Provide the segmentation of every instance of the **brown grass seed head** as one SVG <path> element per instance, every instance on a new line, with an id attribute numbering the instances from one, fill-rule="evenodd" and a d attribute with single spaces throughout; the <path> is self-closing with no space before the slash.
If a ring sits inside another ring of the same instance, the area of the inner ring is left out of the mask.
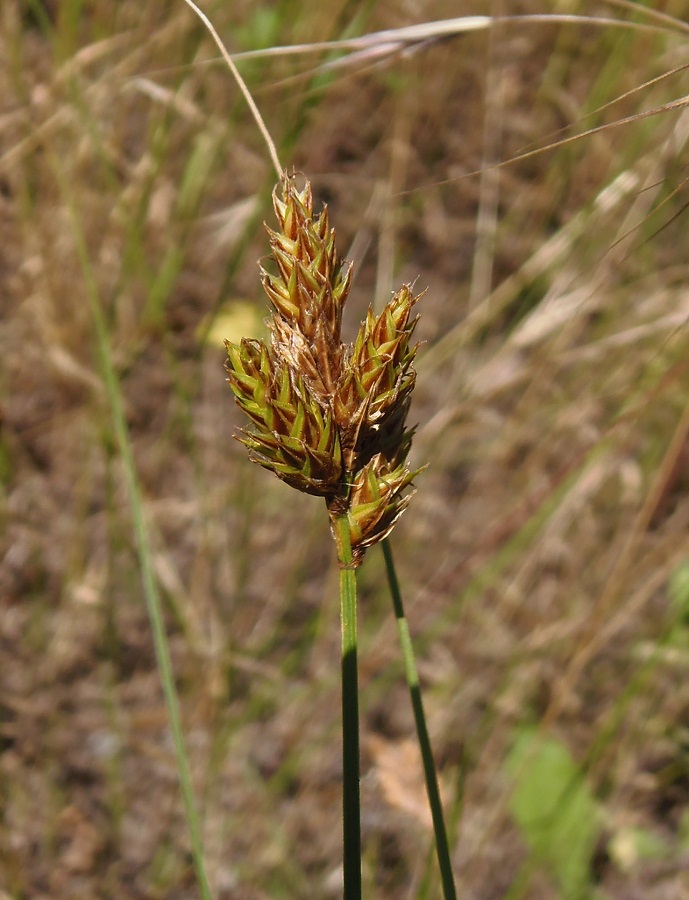
<path id="1" fill-rule="evenodd" d="M 314 217 L 312 192 L 308 180 L 300 191 L 293 178 L 285 173 L 272 194 L 279 230 L 267 228 L 277 274 L 262 268 L 263 286 L 274 308 L 269 326 L 271 342 L 243 338 L 239 345 L 226 341 L 228 380 L 237 403 L 254 425 L 239 438 L 249 448 L 250 458 L 298 490 L 326 498 L 331 520 L 347 514 L 355 562 L 361 562 L 365 549 L 388 535 L 414 493 L 406 490 L 419 470 L 411 471 L 406 462 L 413 431 L 405 426 L 416 375 L 413 366 L 417 347 L 409 345 L 418 318 L 411 315 L 418 298 L 407 284 L 395 293 L 378 317 L 370 308 L 353 344 L 341 343 L 341 316 L 350 289 L 351 271 L 336 254 L 334 230 L 329 228 L 327 208 Z"/>

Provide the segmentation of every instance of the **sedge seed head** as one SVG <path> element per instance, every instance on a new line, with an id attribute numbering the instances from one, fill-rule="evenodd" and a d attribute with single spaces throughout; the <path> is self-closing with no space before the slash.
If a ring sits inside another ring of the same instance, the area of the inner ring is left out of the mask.
<path id="1" fill-rule="evenodd" d="M 334 230 L 329 227 L 327 208 L 314 215 L 312 190 L 308 180 L 300 190 L 293 176 L 284 175 L 273 192 L 273 204 L 279 228 L 267 228 L 274 270 L 261 269 L 263 286 L 273 307 L 269 343 L 244 339 L 239 345 L 226 341 L 228 380 L 236 401 L 253 426 L 240 436 L 253 461 L 274 472 L 282 480 L 301 491 L 325 497 L 332 520 L 346 512 L 355 561 L 360 562 L 366 549 L 390 533 L 414 493 L 409 489 L 416 474 L 406 463 L 413 433 L 405 424 L 416 376 L 413 365 L 417 347 L 410 343 L 418 318 L 412 314 L 418 298 L 409 284 L 399 289 L 377 317 L 370 308 L 352 345 L 341 341 L 342 314 L 351 285 L 351 268 L 337 256 Z"/>

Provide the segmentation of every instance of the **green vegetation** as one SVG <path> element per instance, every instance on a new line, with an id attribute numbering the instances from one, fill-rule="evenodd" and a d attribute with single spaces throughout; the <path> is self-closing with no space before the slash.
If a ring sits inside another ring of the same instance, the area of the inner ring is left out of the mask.
<path id="1" fill-rule="evenodd" d="M 439 897 L 440 876 L 429 860 L 433 828 L 396 625 L 413 635 L 459 896 L 544 898 L 684 896 L 689 825 L 688 653 L 689 390 L 685 172 L 687 4 L 568 3 L 566 14 L 613 18 L 617 24 L 523 18 L 524 4 L 502 3 L 503 21 L 472 20 L 470 31 L 378 53 L 381 42 L 306 47 L 443 18 L 448 5 L 427 3 L 414 14 L 402 3 L 205 3 L 201 4 L 232 51 L 286 164 L 309 175 L 317 208 L 327 201 L 340 253 L 357 264 L 343 325 L 343 340 L 353 341 L 370 302 L 378 313 L 403 282 L 420 294 L 418 376 L 409 422 L 418 424 L 409 465 L 430 464 L 391 539 L 407 610 L 393 614 L 380 547 L 371 547 L 357 575 L 363 881 L 365 898 Z M 200 896 L 199 852 L 213 898 L 324 898 L 342 895 L 339 574 L 322 506 L 249 464 L 233 433 L 243 425 L 224 380 L 222 338 L 264 337 L 265 300 L 257 277 L 275 173 L 254 120 L 203 26 L 182 2 L 7 0 L 0 7 L 0 887 L 11 898 Z M 181 718 L 172 730 L 159 675 L 168 664 Z M 495 5 L 477 0 L 463 15 L 491 16 Z M 273 47 L 299 44 L 300 53 L 273 53 Z"/>

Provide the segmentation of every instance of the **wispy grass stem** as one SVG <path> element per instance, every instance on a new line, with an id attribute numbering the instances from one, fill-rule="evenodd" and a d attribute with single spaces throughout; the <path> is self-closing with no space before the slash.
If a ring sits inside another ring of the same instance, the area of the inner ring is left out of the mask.
<path id="1" fill-rule="evenodd" d="M 274 168 L 279 178 L 283 170 L 275 145 L 255 102 L 246 84 L 211 21 L 201 9 L 191 0 L 184 0 L 205 25 L 219 49 L 246 101 L 268 149 Z"/>

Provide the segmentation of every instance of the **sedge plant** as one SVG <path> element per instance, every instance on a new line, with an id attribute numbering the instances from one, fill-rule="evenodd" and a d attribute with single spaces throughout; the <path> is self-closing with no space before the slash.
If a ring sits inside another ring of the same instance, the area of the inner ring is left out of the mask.
<path id="1" fill-rule="evenodd" d="M 377 317 L 370 308 L 352 345 L 341 341 L 342 312 L 350 289 L 351 269 L 337 256 L 334 231 L 329 226 L 327 208 L 315 216 L 309 181 L 300 190 L 294 177 L 284 174 L 272 195 L 279 230 L 268 229 L 275 274 L 262 269 L 263 285 L 274 309 L 269 325 L 270 343 L 244 338 L 239 345 L 226 341 L 228 380 L 237 403 L 253 424 L 239 436 L 252 459 L 301 492 L 319 496 L 325 500 L 338 557 L 342 635 L 343 806 L 345 898 L 361 897 L 356 572 L 368 548 L 386 538 L 409 503 L 414 472 L 407 462 L 413 432 L 405 424 L 416 376 L 413 363 L 417 348 L 410 343 L 417 319 L 413 311 L 418 298 L 408 284 L 398 290 Z"/>
<path id="2" fill-rule="evenodd" d="M 338 555 L 342 636 L 343 817 L 345 898 L 361 897 L 356 572 L 368 548 L 382 540 L 424 769 L 445 899 L 456 897 L 437 779 L 424 715 L 411 641 L 387 537 L 413 496 L 412 481 L 420 470 L 412 470 L 407 461 L 413 433 L 406 421 L 416 376 L 413 364 L 418 347 L 410 343 L 417 320 L 413 310 L 418 300 L 410 284 L 399 289 L 377 316 L 370 307 L 352 345 L 341 342 L 342 312 L 350 289 L 351 271 L 336 254 L 334 231 L 329 228 L 327 209 L 315 216 L 309 181 L 300 190 L 294 178 L 284 173 L 272 196 L 279 230 L 267 228 L 276 272 L 263 271 L 263 286 L 273 306 L 269 345 L 258 339 L 244 339 L 238 344 L 226 341 L 228 380 L 237 403 L 253 424 L 239 438 L 249 451 L 250 458 L 299 491 L 324 498 Z"/>
<path id="3" fill-rule="evenodd" d="M 456 894 L 436 772 L 422 704 L 414 655 L 388 537 L 413 495 L 412 480 L 422 469 L 411 470 L 407 460 L 414 432 L 406 423 L 416 376 L 413 363 L 419 346 L 410 344 L 417 320 L 413 310 L 419 298 L 409 283 L 402 286 L 377 316 L 371 306 L 352 345 L 341 339 L 342 314 L 350 289 L 353 268 L 338 257 L 326 207 L 315 215 L 311 185 L 306 178 L 301 185 L 281 167 L 275 145 L 247 87 L 210 20 L 192 0 L 185 0 L 207 27 L 247 101 L 279 176 L 272 198 L 279 229 L 267 228 L 275 271 L 261 268 L 263 287 L 274 309 L 269 324 L 270 343 L 245 338 L 238 344 L 226 340 L 228 381 L 238 406 L 252 423 L 238 438 L 248 449 L 250 458 L 299 491 L 324 498 L 338 558 L 342 641 L 341 648 L 343 763 L 343 867 L 345 900 L 361 898 L 361 856 L 356 571 L 369 547 L 382 542 L 426 782 L 444 898 L 455 900 Z"/>

